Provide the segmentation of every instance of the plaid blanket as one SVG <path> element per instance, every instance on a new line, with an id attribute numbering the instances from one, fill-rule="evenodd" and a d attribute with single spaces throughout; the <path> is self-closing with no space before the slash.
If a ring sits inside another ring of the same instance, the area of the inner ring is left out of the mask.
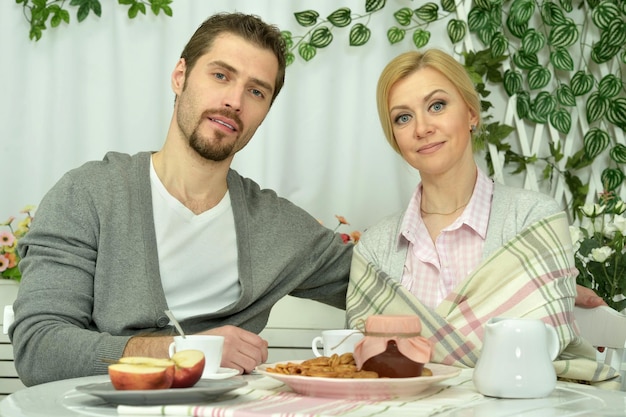
<path id="1" fill-rule="evenodd" d="M 357 244 L 354 251 L 346 303 L 346 314 L 349 327 L 359 328 L 367 317 L 374 314 L 398 315 L 417 314 L 422 322 L 422 335 L 432 341 L 434 346 L 432 362 L 462 367 L 474 367 L 482 351 L 483 326 L 491 317 L 522 317 L 539 319 L 555 327 L 561 343 L 561 355 L 553 362 L 559 378 L 592 383 L 614 389 L 619 388 L 618 371 L 596 361 L 594 348 L 581 337 L 574 320 L 573 308 L 576 291 L 575 282 L 577 271 L 574 264 L 572 245 L 565 213 L 561 212 L 541 220 L 524 230 L 481 263 L 471 275 L 457 286 L 435 310 L 425 306 L 396 280 L 362 257 Z"/>

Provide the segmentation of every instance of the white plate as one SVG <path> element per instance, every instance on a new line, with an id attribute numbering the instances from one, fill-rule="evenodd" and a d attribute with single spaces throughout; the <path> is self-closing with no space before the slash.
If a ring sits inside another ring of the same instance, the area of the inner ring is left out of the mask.
<path id="1" fill-rule="evenodd" d="M 351 379 L 316 377 L 280 374 L 267 371 L 267 368 L 275 367 L 277 364 L 268 364 L 260 365 L 256 369 L 259 373 L 283 382 L 294 391 L 302 395 L 332 398 L 357 399 L 385 399 L 415 395 L 425 390 L 436 383 L 457 376 L 462 372 L 460 368 L 444 365 L 428 363 L 424 366 L 432 371 L 433 375 L 429 376 L 406 378 L 361 378 Z M 303 361 L 290 361 L 297 364 Z"/>
<path id="2" fill-rule="evenodd" d="M 219 368 L 217 373 L 204 375 L 203 374 L 202 379 L 213 380 L 222 379 L 226 379 L 235 376 L 239 374 L 239 371 L 235 369 L 229 368 Z"/>
<path id="3" fill-rule="evenodd" d="M 205 402 L 208 400 L 214 399 L 227 392 L 247 385 L 247 382 L 240 379 L 228 379 L 220 381 L 207 380 L 201 379 L 193 387 L 187 388 L 162 389 L 152 390 L 116 390 L 110 382 L 97 383 L 84 385 L 75 387 L 77 391 L 99 397 L 108 402 L 115 405 L 160 405 Z"/>

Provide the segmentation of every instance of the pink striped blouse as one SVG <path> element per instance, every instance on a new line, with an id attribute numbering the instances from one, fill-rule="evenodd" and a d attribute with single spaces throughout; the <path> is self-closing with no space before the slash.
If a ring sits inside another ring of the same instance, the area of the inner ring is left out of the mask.
<path id="1" fill-rule="evenodd" d="M 482 260 L 482 251 L 487 231 L 494 185 L 492 180 L 479 169 L 473 194 L 469 203 L 460 216 L 449 226 L 445 228 L 433 242 L 422 219 L 420 211 L 422 188 L 420 183 L 411 199 L 402 224 L 401 237 L 410 242 L 401 283 L 427 306 L 434 308 L 461 282 L 469 275 Z"/>

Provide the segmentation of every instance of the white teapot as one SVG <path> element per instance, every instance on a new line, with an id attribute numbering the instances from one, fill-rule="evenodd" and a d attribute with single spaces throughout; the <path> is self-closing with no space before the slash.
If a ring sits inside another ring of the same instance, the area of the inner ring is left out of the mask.
<path id="1" fill-rule="evenodd" d="M 553 391 L 556 385 L 556 375 L 552 362 L 559 354 L 560 346 L 558 336 L 554 328 L 537 319 L 511 318 L 492 318 L 485 325 L 485 329 L 482 352 L 477 362 L 473 375 L 473 381 L 475 386 L 480 393 L 487 396 L 503 398 L 539 398 L 547 396 Z"/>

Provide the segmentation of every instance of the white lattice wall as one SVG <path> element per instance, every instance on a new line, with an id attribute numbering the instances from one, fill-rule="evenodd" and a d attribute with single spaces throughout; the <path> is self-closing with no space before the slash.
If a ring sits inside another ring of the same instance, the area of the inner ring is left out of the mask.
<path id="1" fill-rule="evenodd" d="M 576 107 L 571 109 L 572 126 L 568 135 L 563 135 L 549 124 L 535 124 L 519 119 L 516 110 L 516 95 L 510 98 L 505 95 L 499 99 L 491 96 L 487 99 L 495 105 L 494 119 L 515 128 L 506 140 L 512 146 L 513 150 L 526 156 L 546 157 L 550 155 L 548 144 L 560 142 L 564 156 L 558 163 L 559 170 L 565 170 L 567 159 L 583 147 L 583 136 L 590 128 L 586 119 L 585 104 L 587 96 L 577 97 Z M 487 150 L 493 162 L 495 180 L 507 184 L 544 192 L 550 194 L 568 210 L 571 205 L 572 196 L 563 177 L 559 174 L 550 179 L 543 179 L 544 162 L 537 163 L 535 169 L 530 169 L 525 172 L 513 175 L 514 166 L 504 167 L 504 156 L 498 153 L 494 145 L 489 145 Z M 601 174 L 608 164 L 608 150 L 605 150 L 591 166 L 576 173 L 583 184 L 589 183 L 589 192 L 585 203 L 594 202 L 596 197 L 603 189 L 601 182 Z M 591 64 L 586 70 L 599 79 L 610 73 L 614 73 L 618 69 L 604 65 Z M 610 147 L 617 143 L 625 144 L 624 131 L 610 124 L 610 126 L 603 126 L 615 141 Z M 465 38 L 463 47 L 467 50 L 480 50 L 485 48 L 481 42 L 472 35 Z M 457 17 L 467 22 L 467 14 L 472 4 L 472 0 L 466 0 L 457 5 Z M 592 45 L 595 39 L 591 33 L 586 31 L 580 41 L 586 45 Z M 578 10 L 578 21 L 591 18 L 587 9 Z M 570 77 L 581 67 L 582 60 L 581 56 L 573 56 L 574 60 L 579 62 L 575 65 L 575 70 L 570 73 Z M 559 81 L 569 83 L 570 79 L 557 80 L 553 77 L 550 86 L 555 89 Z M 502 117 L 498 117 L 497 111 L 501 103 L 504 110 Z M 510 68 L 507 62 L 503 62 L 503 71 Z M 620 193 L 624 198 L 624 185 L 620 189 Z M 457 53 L 457 59 L 462 60 L 461 56 Z M 550 61 L 546 56 L 544 63 Z M 493 87 L 492 94 L 497 93 Z"/>

